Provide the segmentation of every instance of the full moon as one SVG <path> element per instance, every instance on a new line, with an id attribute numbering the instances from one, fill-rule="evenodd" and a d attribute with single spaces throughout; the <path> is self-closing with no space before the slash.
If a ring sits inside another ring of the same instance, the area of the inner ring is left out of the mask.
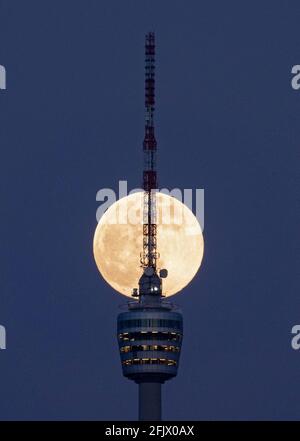
<path id="1" fill-rule="evenodd" d="M 94 257 L 98 268 L 105 281 L 118 292 L 131 298 L 133 288 L 138 288 L 138 282 L 142 272 L 140 258 L 143 242 L 142 219 L 143 192 L 138 192 L 118 200 L 107 209 L 99 220 L 94 236 L 93 247 Z M 182 290 L 193 278 L 200 267 L 203 256 L 204 246 L 202 231 L 197 219 L 189 208 L 177 199 L 168 195 L 156 192 L 157 221 L 157 249 L 159 254 L 158 263 L 158 269 L 166 268 L 169 276 L 163 280 L 163 295 L 171 296 Z"/>

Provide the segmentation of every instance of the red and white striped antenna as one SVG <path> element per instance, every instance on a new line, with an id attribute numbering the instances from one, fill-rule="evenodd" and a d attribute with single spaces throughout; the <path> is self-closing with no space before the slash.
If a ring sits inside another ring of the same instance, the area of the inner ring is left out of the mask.
<path id="1" fill-rule="evenodd" d="M 143 201 L 143 250 L 141 254 L 141 264 L 143 268 L 152 267 L 156 274 L 158 256 L 157 249 L 157 236 L 156 213 L 156 191 L 158 186 L 157 179 L 156 161 L 157 143 L 155 138 L 154 123 L 155 95 L 155 36 L 153 32 L 148 32 L 145 38 L 145 135 L 143 144 L 144 158 L 143 181 L 144 198 Z"/>

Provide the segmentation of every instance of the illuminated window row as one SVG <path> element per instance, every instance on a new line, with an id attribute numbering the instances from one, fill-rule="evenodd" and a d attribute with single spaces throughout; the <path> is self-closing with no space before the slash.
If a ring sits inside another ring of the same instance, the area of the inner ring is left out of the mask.
<path id="1" fill-rule="evenodd" d="M 182 335 L 178 333 L 174 332 L 163 332 L 153 331 L 149 332 L 145 331 L 141 331 L 137 332 L 125 333 L 120 333 L 118 337 L 120 341 L 132 341 L 130 342 L 137 341 L 145 340 L 158 341 L 162 341 L 180 342 L 182 338 Z"/>
<path id="2" fill-rule="evenodd" d="M 172 328 L 180 330 L 182 330 L 182 321 L 178 320 L 155 319 L 154 319 L 132 319 L 128 320 L 124 320 L 120 321 L 118 325 L 120 330 L 121 329 L 133 327 L 159 327 Z"/>
<path id="3" fill-rule="evenodd" d="M 175 366 L 177 365 L 177 361 L 160 358 L 142 358 L 140 359 L 131 359 L 123 361 L 122 364 L 126 366 L 139 365 L 158 365 Z"/>
<path id="4" fill-rule="evenodd" d="M 125 346 L 121 347 L 120 351 L 125 353 L 129 352 L 140 351 L 160 351 L 175 352 L 179 352 L 180 348 L 176 346 L 162 345 L 134 345 L 132 346 Z"/>

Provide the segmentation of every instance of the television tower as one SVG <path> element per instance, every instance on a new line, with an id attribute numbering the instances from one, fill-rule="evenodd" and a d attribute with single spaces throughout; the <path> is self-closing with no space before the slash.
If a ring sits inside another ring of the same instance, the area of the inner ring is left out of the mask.
<path id="1" fill-rule="evenodd" d="M 137 383 L 139 390 L 139 420 L 154 421 L 161 421 L 161 384 L 177 375 L 183 335 L 183 322 L 182 315 L 175 306 L 163 299 L 163 286 L 162 279 L 168 276 L 167 269 L 159 269 L 159 258 L 157 238 L 156 201 L 155 193 L 158 187 L 156 164 L 157 143 L 155 138 L 154 123 L 155 93 L 155 37 L 153 32 L 148 32 L 146 36 L 145 43 L 145 135 L 143 145 L 144 159 L 143 182 L 143 241 L 140 259 L 143 273 L 139 280 L 139 288 L 133 288 L 133 300 L 126 305 L 126 310 L 118 315 L 117 323 L 118 341 L 122 365 L 123 375 Z"/>

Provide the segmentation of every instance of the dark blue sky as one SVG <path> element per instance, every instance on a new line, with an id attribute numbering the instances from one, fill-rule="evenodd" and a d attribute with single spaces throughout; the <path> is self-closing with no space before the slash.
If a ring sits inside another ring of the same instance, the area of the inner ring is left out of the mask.
<path id="1" fill-rule="evenodd" d="M 117 188 L 119 179 L 128 179 L 130 187 L 140 186 L 143 130 L 144 33 L 154 29 L 157 39 L 157 104 L 156 121 L 159 152 L 159 179 L 162 187 L 205 188 L 205 255 L 201 270 L 185 292 L 174 298 L 184 311 L 185 335 L 179 376 L 164 387 L 164 419 L 179 419 L 299 419 L 300 352 L 291 349 L 291 327 L 300 322 L 299 269 L 299 183 L 300 93 L 290 88 L 291 66 L 300 63 L 300 1 L 184 1 L 14 0 L 1 0 L 0 5 L 0 61 L 7 69 L 7 92 L 0 91 L 0 211 L 0 323 L 7 328 L 7 351 L 0 351 L 0 419 L 135 419 L 137 414 L 137 386 L 122 377 L 115 333 L 118 307 L 124 300 L 107 286 L 98 273 L 92 256 L 92 240 L 95 227 L 96 191 L 104 187 Z"/>

